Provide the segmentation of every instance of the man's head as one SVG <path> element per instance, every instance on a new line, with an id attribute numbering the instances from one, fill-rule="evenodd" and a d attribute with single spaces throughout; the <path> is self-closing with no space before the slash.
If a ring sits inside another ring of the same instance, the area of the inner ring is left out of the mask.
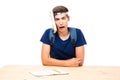
<path id="1" fill-rule="evenodd" d="M 62 6 L 57 6 L 53 8 L 53 12 L 55 21 L 55 23 L 59 32 L 66 31 L 68 26 L 68 22 L 70 19 L 67 12 L 68 12 L 68 9 L 66 7 Z"/>
<path id="2" fill-rule="evenodd" d="M 64 6 L 57 6 L 53 8 L 53 13 L 55 17 L 57 14 L 63 13 L 66 13 L 67 15 L 68 9 Z"/>

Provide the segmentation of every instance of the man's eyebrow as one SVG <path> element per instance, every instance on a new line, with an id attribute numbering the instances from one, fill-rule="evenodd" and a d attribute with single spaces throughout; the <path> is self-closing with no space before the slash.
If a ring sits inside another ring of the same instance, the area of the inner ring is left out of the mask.
<path id="1" fill-rule="evenodd" d="M 60 18 L 55 18 L 55 20 L 64 19 L 66 17 L 64 16 Z"/>

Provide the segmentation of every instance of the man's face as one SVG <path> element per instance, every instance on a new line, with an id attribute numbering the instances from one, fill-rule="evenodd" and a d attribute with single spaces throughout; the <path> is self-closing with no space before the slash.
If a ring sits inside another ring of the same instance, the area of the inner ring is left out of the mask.
<path id="1" fill-rule="evenodd" d="M 56 15 L 55 18 L 55 23 L 57 27 L 58 31 L 61 31 L 59 32 L 66 30 L 68 26 L 69 16 L 65 13 L 60 13 Z"/>

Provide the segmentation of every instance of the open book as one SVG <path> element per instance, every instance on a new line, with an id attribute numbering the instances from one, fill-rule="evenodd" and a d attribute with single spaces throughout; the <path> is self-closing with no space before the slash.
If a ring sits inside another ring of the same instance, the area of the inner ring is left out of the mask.
<path id="1" fill-rule="evenodd" d="M 56 75 L 62 75 L 69 74 L 69 73 L 63 70 L 59 69 L 45 69 L 38 71 L 34 71 L 30 72 L 32 75 L 37 76 L 43 76 Z"/>

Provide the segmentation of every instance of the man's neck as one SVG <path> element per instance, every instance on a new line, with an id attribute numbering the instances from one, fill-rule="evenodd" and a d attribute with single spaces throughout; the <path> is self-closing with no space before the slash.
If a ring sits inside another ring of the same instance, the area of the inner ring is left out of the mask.
<path id="1" fill-rule="evenodd" d="M 67 31 L 61 32 L 58 33 L 60 38 L 63 40 L 64 40 L 68 39 L 70 34 L 69 30 L 65 30 Z"/>

